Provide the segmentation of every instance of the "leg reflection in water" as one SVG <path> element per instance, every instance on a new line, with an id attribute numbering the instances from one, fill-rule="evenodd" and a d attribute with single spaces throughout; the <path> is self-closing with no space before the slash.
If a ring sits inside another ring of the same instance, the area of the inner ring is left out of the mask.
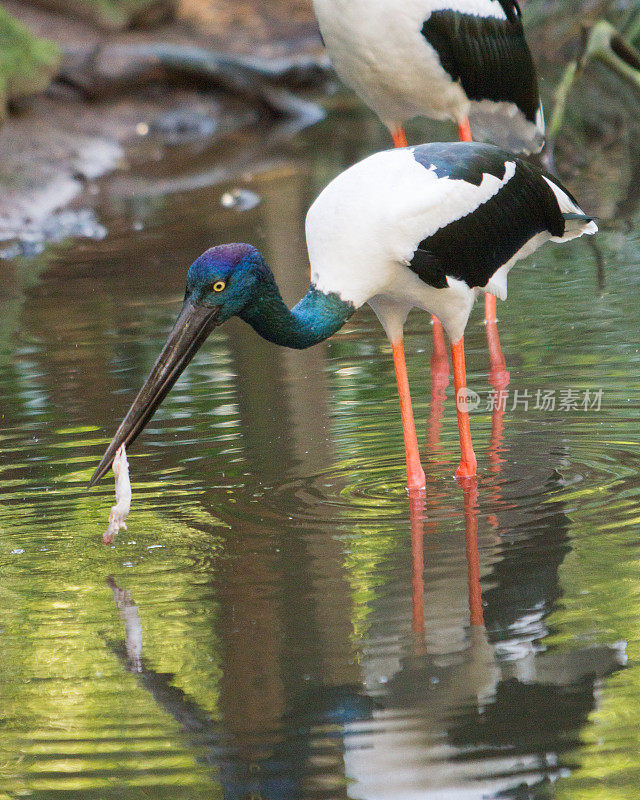
<path id="1" fill-rule="evenodd" d="M 113 648 L 128 670 L 134 670 L 140 684 L 178 723 L 193 748 L 194 758 L 212 767 L 211 779 L 223 800 L 348 800 L 430 799 L 445 796 L 472 800 L 517 791 L 560 776 L 564 772 L 563 752 L 577 746 L 594 705 L 596 684 L 624 664 L 623 648 L 602 646 L 546 651 L 541 641 L 546 635 L 545 618 L 559 595 L 558 569 L 566 553 L 569 519 L 559 502 L 533 525 L 508 504 L 495 508 L 509 523 L 509 539 L 519 545 L 512 553 L 503 543 L 500 520 L 497 534 L 482 514 L 483 495 L 475 479 L 462 484 L 464 512 L 432 502 L 436 492 L 410 499 L 411 522 L 393 531 L 396 547 L 385 566 L 376 565 L 383 579 L 367 603 L 368 616 L 356 666 L 361 682 L 341 682 L 342 665 L 319 666 L 332 653 L 318 652 L 317 681 L 291 680 L 289 689 L 283 679 L 283 710 L 263 715 L 269 722 L 248 728 L 256 709 L 246 702 L 246 726 L 240 726 L 236 708 L 233 727 L 224 713 L 211 714 L 181 687 L 182 675 L 156 672 L 142 656 L 140 619 L 130 594 L 109 581 L 124 628 L 125 644 Z M 275 665 L 289 664 L 289 672 L 310 668 L 299 628 L 271 643 L 278 650 Z M 310 600 L 304 584 L 319 574 L 308 561 L 304 581 L 291 582 L 284 612 L 300 616 L 306 601 L 310 619 L 321 600 Z M 222 644 L 220 686 L 239 682 L 239 650 Z M 258 685 L 266 662 L 250 626 L 247 642 Z M 336 637 L 349 635 L 332 619 L 327 625 Z M 338 652 L 349 653 L 346 643 L 337 643 Z M 332 606 L 344 607 L 341 596 Z"/>
<path id="2" fill-rule="evenodd" d="M 431 502 L 432 493 L 411 500 L 411 581 L 398 579 L 372 604 L 369 630 L 361 661 L 366 688 L 379 704 L 367 725 L 352 723 L 344 726 L 345 771 L 349 784 L 349 797 L 361 800 L 456 797 L 472 800 L 519 791 L 563 774 L 562 753 L 579 744 L 580 732 L 594 706 L 599 680 L 624 666 L 626 658 L 622 645 L 586 647 L 565 651 L 549 651 L 532 645 L 532 636 L 545 636 L 544 617 L 557 595 L 547 569 L 556 573 L 565 551 L 557 546 L 558 561 L 550 561 L 548 547 L 536 551 L 538 581 L 528 580 L 529 566 L 524 569 L 525 597 L 513 593 L 501 570 L 500 542 L 489 523 L 482 540 L 486 557 L 478 547 L 478 532 L 482 530 L 477 479 L 463 482 L 464 534 L 455 541 L 441 522 L 449 513 Z M 559 512 L 542 520 L 550 538 L 563 540 L 568 518 Z M 397 611 L 403 592 L 412 609 L 403 619 Z M 534 634 L 531 608 L 543 609 Z M 521 535 L 523 545 L 532 531 L 525 527 Z M 509 571 L 517 581 L 518 568 L 513 564 Z M 483 604 L 482 581 L 488 586 Z M 404 638 L 398 629 L 406 625 Z M 390 642 L 399 642 L 394 652 Z"/>

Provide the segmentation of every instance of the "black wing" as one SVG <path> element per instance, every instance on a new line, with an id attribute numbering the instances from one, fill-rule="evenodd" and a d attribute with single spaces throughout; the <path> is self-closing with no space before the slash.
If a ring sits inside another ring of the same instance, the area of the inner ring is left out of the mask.
<path id="1" fill-rule="evenodd" d="M 442 66 L 455 82 L 459 80 L 469 100 L 480 101 L 484 99 L 499 102 L 504 101 L 514 103 L 530 122 L 535 123 L 540 101 L 535 67 L 525 39 L 518 5 L 515 1 L 499 0 L 508 19 L 476 16 L 446 9 L 432 12 L 422 26 L 422 34 L 438 54 Z"/>
<path id="2" fill-rule="evenodd" d="M 438 176 L 461 180 L 480 186 L 483 174 L 491 174 L 503 180 L 507 161 L 516 165 L 515 173 L 498 192 L 469 214 L 447 224 L 419 243 L 409 266 L 422 280 L 436 288 L 445 288 L 447 275 L 463 281 L 470 287 L 484 287 L 499 268 L 506 263 L 536 234 L 546 230 L 553 236 L 563 236 L 565 229 L 565 220 L 551 187 L 536 168 L 506 152 L 489 145 L 458 143 L 421 145 L 413 149 L 414 158 L 428 169 L 434 169 Z"/>

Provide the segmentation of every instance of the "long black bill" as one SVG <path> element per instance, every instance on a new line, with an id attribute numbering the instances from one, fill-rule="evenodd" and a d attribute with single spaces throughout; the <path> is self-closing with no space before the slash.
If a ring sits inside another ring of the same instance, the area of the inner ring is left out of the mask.
<path id="1" fill-rule="evenodd" d="M 127 448 L 136 439 L 196 352 L 216 325 L 219 309 L 193 304 L 190 300 L 186 300 L 172 331 L 150 374 L 139 392 L 103 456 L 88 485 L 93 486 L 109 469 L 119 446 L 124 443 Z"/>

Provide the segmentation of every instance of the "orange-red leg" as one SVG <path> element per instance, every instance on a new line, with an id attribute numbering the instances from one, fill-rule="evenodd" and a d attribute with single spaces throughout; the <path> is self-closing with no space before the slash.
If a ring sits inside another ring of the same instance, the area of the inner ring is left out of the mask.
<path id="1" fill-rule="evenodd" d="M 467 379 L 464 361 L 464 337 L 450 347 L 453 360 L 453 378 L 456 394 L 456 406 L 458 413 L 458 430 L 460 434 L 460 444 L 461 456 L 460 465 L 456 472 L 456 477 L 465 478 L 476 474 L 477 466 L 476 458 L 471 441 L 471 429 L 469 425 L 469 416 L 464 400 L 466 399 Z M 468 117 L 458 124 L 458 134 L 461 142 L 472 142 L 471 130 Z M 462 388 L 463 394 L 459 393 Z"/>
<path id="2" fill-rule="evenodd" d="M 407 146 L 407 141 L 406 136 L 404 131 L 401 127 L 392 132 L 392 135 L 395 148 L 402 148 Z"/>
<path id="3" fill-rule="evenodd" d="M 506 369 L 506 362 L 500 344 L 497 327 L 496 297 L 491 294 L 485 294 L 485 322 L 490 356 L 491 374 L 492 383 L 495 381 L 504 385 L 499 387 L 502 389 L 508 385 L 509 375 Z"/>
<path id="4" fill-rule="evenodd" d="M 409 387 L 403 344 L 403 339 L 392 342 L 392 348 L 399 395 L 405 447 L 407 471 L 407 487 L 410 491 L 425 489 L 426 485 L 425 475 L 420 460 L 417 438 Z"/>
<path id="5" fill-rule="evenodd" d="M 451 345 L 454 377 L 454 384 L 461 451 L 461 462 L 455 474 L 459 478 L 475 476 L 477 471 L 477 462 L 471 439 L 469 417 L 467 408 L 466 375 L 464 347 L 464 336 L 459 341 Z"/>
<path id="6" fill-rule="evenodd" d="M 509 384 L 510 375 L 506 368 L 506 362 L 500 346 L 497 328 L 496 303 L 496 297 L 488 294 L 485 297 L 485 320 L 490 356 L 490 369 L 489 380 L 494 389 L 494 400 L 493 404 L 491 440 L 489 450 L 490 467 L 493 472 L 499 472 L 501 468 L 501 462 L 499 451 L 503 435 L 503 418 L 505 410 L 505 400 L 503 396 L 503 392 Z"/>
<path id="7" fill-rule="evenodd" d="M 446 389 L 449 383 L 449 367 L 446 346 L 442 324 L 436 317 L 432 315 L 433 333 L 433 349 L 430 362 L 431 384 L 431 400 L 428 433 L 428 443 L 430 450 L 440 450 L 440 433 Z"/>
<path id="8" fill-rule="evenodd" d="M 473 141 L 472 137 L 468 117 L 462 122 L 458 122 L 458 127 L 459 137 L 460 141 L 471 142 Z"/>

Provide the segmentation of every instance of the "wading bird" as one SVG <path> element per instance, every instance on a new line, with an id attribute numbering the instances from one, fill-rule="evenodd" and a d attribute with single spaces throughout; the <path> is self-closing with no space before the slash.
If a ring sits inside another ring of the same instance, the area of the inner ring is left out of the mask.
<path id="1" fill-rule="evenodd" d="M 539 151 L 544 143 L 544 124 L 535 68 L 525 39 L 518 0 L 312 0 L 323 40 L 337 73 L 379 117 L 393 135 L 395 146 L 407 146 L 403 126 L 408 119 L 422 115 L 438 120 L 450 119 L 457 123 L 461 140 L 469 141 L 473 133 L 511 151 L 528 153 Z"/>
<path id="2" fill-rule="evenodd" d="M 486 140 L 517 153 L 539 152 L 544 143 L 544 120 L 535 67 L 525 37 L 517 0 L 312 0 L 324 43 L 337 73 L 378 116 L 390 131 L 396 147 L 407 146 L 404 125 L 411 118 L 423 115 L 436 120 L 451 120 L 457 124 L 461 141 Z M 497 336 L 496 297 L 489 292 L 485 296 L 485 321 L 496 333 L 488 336 L 492 369 L 504 368 L 504 361 Z M 437 319 L 433 317 L 434 351 L 442 351 L 444 347 L 442 329 Z"/>
<path id="3" fill-rule="evenodd" d="M 273 275 L 259 252 L 249 244 L 222 245 L 209 249 L 189 267 L 184 305 L 161 354 L 106 451 L 91 480 L 92 486 L 108 469 L 120 444 L 131 445 L 210 332 L 235 314 L 252 326 L 262 337 L 281 346 L 303 349 L 325 340 L 342 327 L 356 310 L 366 302 L 372 307 L 390 339 L 396 371 L 405 444 L 408 489 L 417 490 L 425 487 L 425 476 L 420 462 L 403 347 L 403 325 L 410 310 L 416 306 L 439 317 L 451 341 L 461 454 L 458 478 L 476 474 L 476 457 L 472 446 L 467 408 L 463 334 L 474 300 L 484 290 L 506 298 L 507 274 L 514 263 L 548 240 L 563 242 L 598 229 L 559 183 L 516 157 L 489 144 L 459 143 L 429 144 L 377 153 L 350 167 L 327 186 L 312 205 L 306 218 L 306 234 L 311 270 L 311 288 L 291 311 L 283 302 Z"/>

